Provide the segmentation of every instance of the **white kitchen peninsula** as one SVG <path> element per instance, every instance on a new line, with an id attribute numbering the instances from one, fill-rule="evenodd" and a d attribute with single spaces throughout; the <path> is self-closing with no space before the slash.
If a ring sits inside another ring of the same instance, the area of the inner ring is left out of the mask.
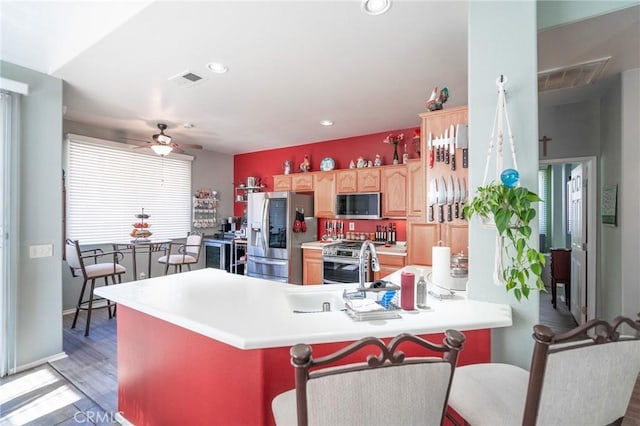
<path id="1" fill-rule="evenodd" d="M 126 419 L 135 424 L 179 423 L 198 424 L 214 422 L 220 424 L 273 424 L 270 408 L 271 399 L 277 394 L 293 387 L 293 370 L 289 362 L 289 347 L 301 342 L 314 344 L 314 356 L 332 352 L 346 343 L 367 336 L 390 338 L 402 332 L 414 333 L 441 343 L 444 330 L 452 328 L 464 332 L 467 339 L 459 364 L 490 361 L 490 329 L 512 325 L 510 306 L 469 300 L 460 292 L 451 300 L 440 301 L 430 298 L 430 311 L 401 312 L 402 319 L 355 322 L 342 311 L 314 313 L 293 313 L 292 302 L 320 292 L 341 292 L 343 288 L 353 289 L 354 285 L 297 286 L 230 274 L 220 270 L 208 268 L 200 270 L 100 288 L 95 293 L 118 303 L 118 374 L 119 410 Z M 387 278 L 399 284 L 399 271 Z"/>

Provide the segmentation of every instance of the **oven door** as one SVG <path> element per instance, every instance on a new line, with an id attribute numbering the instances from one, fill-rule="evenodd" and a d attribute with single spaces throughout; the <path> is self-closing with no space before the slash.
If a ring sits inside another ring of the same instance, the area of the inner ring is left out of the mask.
<path id="1" fill-rule="evenodd" d="M 359 263 L 358 259 L 345 257 L 323 256 L 323 284 L 355 283 L 359 282 Z M 368 274 L 368 262 L 365 262 L 365 278 Z"/>

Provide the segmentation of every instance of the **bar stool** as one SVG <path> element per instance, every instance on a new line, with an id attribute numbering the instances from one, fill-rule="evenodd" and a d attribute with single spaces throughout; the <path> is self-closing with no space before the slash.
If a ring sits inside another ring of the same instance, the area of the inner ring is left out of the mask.
<path id="1" fill-rule="evenodd" d="M 571 249 L 561 248 L 551 248 L 551 277 L 552 303 L 555 310 L 556 306 L 556 301 L 557 283 L 562 283 L 564 288 L 566 305 L 570 307 L 571 281 Z"/>
<path id="2" fill-rule="evenodd" d="M 117 251 L 105 252 L 101 249 L 81 250 L 78 240 L 66 239 L 66 259 L 71 271 L 73 277 L 83 276 L 83 282 L 73 321 L 71 328 L 75 328 L 80 310 L 87 310 L 87 316 L 85 330 L 85 337 L 89 335 L 91 314 L 94 309 L 104 308 L 108 308 L 109 320 L 115 313 L 115 304 L 112 314 L 112 304 L 108 299 L 106 305 L 100 306 L 95 306 L 94 302 L 105 299 L 94 297 L 95 280 L 99 278 L 104 278 L 105 285 L 109 285 L 109 278 L 111 278 L 112 283 L 116 285 L 116 277 L 117 275 L 119 284 L 122 280 L 122 275 L 126 272 L 126 268 L 118 263 L 123 257 L 122 253 Z M 89 295 L 87 299 L 84 298 L 87 282 L 91 280 Z M 103 259 L 108 260 L 105 262 L 98 262 Z"/>

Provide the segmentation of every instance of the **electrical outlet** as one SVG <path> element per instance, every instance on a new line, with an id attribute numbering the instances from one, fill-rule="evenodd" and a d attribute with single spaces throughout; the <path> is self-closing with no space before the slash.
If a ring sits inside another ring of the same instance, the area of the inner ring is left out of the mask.
<path id="1" fill-rule="evenodd" d="M 53 244 L 44 244 L 42 245 L 31 245 L 29 248 L 29 254 L 30 258 L 38 258 L 49 257 L 53 256 Z"/>
<path id="2" fill-rule="evenodd" d="M 349 231 L 354 231 L 355 229 L 355 223 L 353 222 L 349 222 Z"/>

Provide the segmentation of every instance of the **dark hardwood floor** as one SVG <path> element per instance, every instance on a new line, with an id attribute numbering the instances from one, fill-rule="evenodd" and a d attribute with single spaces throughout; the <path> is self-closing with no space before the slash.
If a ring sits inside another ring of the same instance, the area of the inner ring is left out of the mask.
<path id="1" fill-rule="evenodd" d="M 82 312 L 75 329 L 70 329 L 73 315 L 64 315 L 63 320 L 63 348 L 68 357 L 52 362 L 52 367 L 84 393 L 99 404 L 104 409 L 111 412 L 117 412 L 117 362 L 116 319 L 109 319 L 105 308 L 93 312 L 89 337 L 84 337 L 84 320 L 86 316 Z"/>

